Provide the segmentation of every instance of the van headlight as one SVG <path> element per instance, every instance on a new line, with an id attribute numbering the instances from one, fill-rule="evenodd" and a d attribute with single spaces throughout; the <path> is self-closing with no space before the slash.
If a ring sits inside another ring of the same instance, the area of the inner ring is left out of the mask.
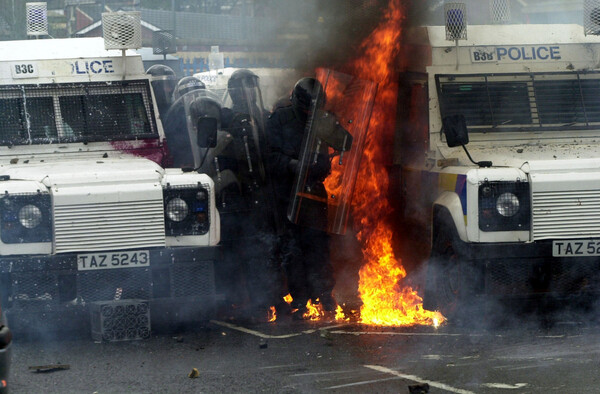
<path id="1" fill-rule="evenodd" d="M 39 207 L 31 204 L 28 204 L 19 209 L 18 218 L 22 226 L 28 229 L 33 229 L 40 225 L 42 221 L 42 213 Z"/>
<path id="2" fill-rule="evenodd" d="M 168 201 L 166 208 L 166 214 L 169 220 L 176 222 L 181 222 L 188 216 L 189 212 L 189 208 L 187 203 L 182 199 L 178 197 L 174 197 Z"/>
<path id="3" fill-rule="evenodd" d="M 1 220 L 0 233 L 1 241 L 9 244 L 18 243 L 51 242 L 52 235 L 51 198 L 49 193 L 30 193 L 8 194 L 3 195 L 0 201 Z"/>
<path id="4" fill-rule="evenodd" d="M 509 192 L 507 192 L 500 195 L 496 201 L 496 206 L 497 212 L 501 215 L 505 217 L 511 217 L 518 213 L 519 209 L 519 201 L 518 197 L 514 194 Z"/>
<path id="5" fill-rule="evenodd" d="M 522 181 L 511 182 L 501 181 L 483 181 L 479 187 L 479 228 L 483 231 L 526 231 L 530 229 L 531 204 L 530 202 L 529 183 Z"/>
<path id="6" fill-rule="evenodd" d="M 210 225 L 209 204 L 209 185 L 197 184 L 199 185 L 186 185 L 174 186 L 168 185 L 163 189 L 165 218 L 165 230 L 167 236 L 194 235 L 199 235 L 206 234 L 209 230 Z"/>

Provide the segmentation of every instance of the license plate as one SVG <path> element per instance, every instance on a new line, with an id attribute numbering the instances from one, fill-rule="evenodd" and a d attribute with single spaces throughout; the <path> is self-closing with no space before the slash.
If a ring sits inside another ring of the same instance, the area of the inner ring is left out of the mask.
<path id="1" fill-rule="evenodd" d="M 150 262 L 150 256 L 148 250 L 142 250 L 138 251 L 126 251 L 103 253 L 77 254 L 78 271 L 88 270 L 108 269 L 121 268 L 131 268 L 149 266 Z"/>
<path id="2" fill-rule="evenodd" d="M 570 257 L 593 256 L 600 256 L 600 240 L 571 240 L 569 241 L 553 241 L 553 248 L 552 255 L 555 257 Z"/>

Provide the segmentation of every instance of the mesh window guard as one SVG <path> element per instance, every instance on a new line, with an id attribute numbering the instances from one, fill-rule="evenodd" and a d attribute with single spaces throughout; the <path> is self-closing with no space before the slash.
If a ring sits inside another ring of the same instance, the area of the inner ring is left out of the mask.
<path id="1" fill-rule="evenodd" d="M 158 138 L 151 105 L 148 81 L 114 82 L 108 83 L 92 83 L 36 85 L 13 85 L 0 87 L 0 145 L 48 144 L 70 142 L 86 142 Z"/>
<path id="2" fill-rule="evenodd" d="M 592 72 L 565 72 L 557 73 L 503 74 L 435 75 L 442 117 L 460 114 L 464 115 L 470 132 L 516 131 L 573 130 L 600 129 L 600 73 Z"/>

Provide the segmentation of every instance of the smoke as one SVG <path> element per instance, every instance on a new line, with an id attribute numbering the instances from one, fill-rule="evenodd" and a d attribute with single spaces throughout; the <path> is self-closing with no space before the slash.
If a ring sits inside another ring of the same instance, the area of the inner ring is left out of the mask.
<path id="1" fill-rule="evenodd" d="M 277 45 L 285 45 L 280 50 L 284 53 L 283 57 L 290 68 L 297 70 L 299 76 L 314 76 L 314 68 L 321 67 L 339 69 L 350 59 L 356 56 L 356 52 L 360 43 L 377 25 L 388 0 L 330 0 L 326 1 L 312 0 L 300 1 L 288 0 L 279 0 L 273 7 L 272 12 L 275 19 L 279 21 L 275 30 L 269 33 L 270 37 L 263 37 L 264 41 L 270 41 Z M 288 92 L 293 86 L 295 80 L 282 81 L 288 85 Z M 273 38 L 281 38 L 274 42 Z"/>
<path id="2" fill-rule="evenodd" d="M 492 23 L 492 18 L 502 16 L 503 23 L 510 24 L 522 24 L 569 23 L 582 24 L 583 18 L 583 2 L 550 2 L 542 0 L 497 0 L 492 2 L 476 0 L 463 0 L 455 2 L 466 3 L 468 24 L 475 25 L 488 24 Z M 431 25 L 444 25 L 444 4 L 451 1 L 437 0 L 429 0 L 425 1 L 412 1 L 411 14 L 408 19 L 411 23 Z M 493 7 L 489 8 L 491 2 Z"/>

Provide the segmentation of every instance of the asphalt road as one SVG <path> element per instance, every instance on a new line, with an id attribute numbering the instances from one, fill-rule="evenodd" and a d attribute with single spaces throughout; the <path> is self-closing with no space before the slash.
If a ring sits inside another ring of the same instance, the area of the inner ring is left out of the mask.
<path id="1" fill-rule="evenodd" d="M 157 335 L 146 340 L 96 343 L 87 335 L 67 339 L 37 340 L 17 340 L 14 344 L 10 384 L 12 393 L 237 393 L 260 392 L 295 393 L 330 392 L 409 393 L 409 386 L 427 384 L 431 393 L 600 393 L 600 330 L 594 314 L 571 314 L 554 318 L 551 325 L 540 325 L 538 320 L 523 314 L 498 327 L 438 327 L 388 328 L 330 322 L 309 322 L 281 321 L 274 323 L 248 324 L 215 320 L 189 331 Z M 61 364 L 69 368 L 44 372 L 29 369 L 41 365 Z M 196 378 L 189 377 L 194 368 L 198 371 Z"/>

